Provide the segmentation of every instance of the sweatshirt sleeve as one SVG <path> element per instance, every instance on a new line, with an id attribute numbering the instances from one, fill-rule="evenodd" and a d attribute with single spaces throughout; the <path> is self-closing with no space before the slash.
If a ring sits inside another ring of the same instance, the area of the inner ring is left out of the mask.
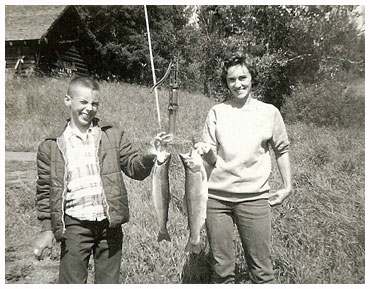
<path id="1" fill-rule="evenodd" d="M 202 141 L 211 145 L 214 152 L 217 152 L 217 147 L 216 128 L 216 114 L 214 109 L 211 109 L 208 114 L 203 128 L 202 137 Z"/>
<path id="2" fill-rule="evenodd" d="M 276 108 L 274 108 L 273 127 L 271 144 L 276 156 L 282 155 L 283 154 L 289 151 L 289 147 L 290 143 L 288 139 L 286 128 L 282 117 L 279 110 Z"/>

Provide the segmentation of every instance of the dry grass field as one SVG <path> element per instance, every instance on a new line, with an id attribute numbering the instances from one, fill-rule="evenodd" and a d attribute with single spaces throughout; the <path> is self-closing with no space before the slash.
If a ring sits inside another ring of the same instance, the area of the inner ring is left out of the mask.
<path id="1" fill-rule="evenodd" d="M 365 180 L 365 135 L 364 126 L 356 126 L 347 128 L 319 127 L 298 122 L 287 126 L 291 142 L 291 158 L 293 173 L 294 192 L 284 204 L 273 209 L 273 259 L 277 282 L 287 284 L 365 283 L 365 225 L 364 202 Z M 203 96 L 179 91 L 180 104 L 176 143 L 171 149 L 174 156 L 170 167 L 171 201 L 169 215 L 169 232 L 173 241 L 157 243 L 156 238 L 158 227 L 156 223 L 150 194 L 151 188 L 150 177 L 141 182 L 126 178 L 131 212 L 131 221 L 123 226 L 124 238 L 121 278 L 123 283 L 207 283 L 209 275 L 207 260 L 208 246 L 204 233 L 204 251 L 198 256 L 186 256 L 184 250 L 188 235 L 181 199 L 184 193 L 184 171 L 176 153 L 189 151 L 192 140 L 198 137 L 207 112 L 214 102 Z M 58 243 L 43 261 L 33 259 L 30 245 L 39 229 L 34 208 L 36 171 L 34 161 L 5 161 L 5 201 L 5 277 L 7 283 L 55 283 L 58 272 Z M 61 123 L 67 115 L 63 107 L 63 97 L 68 82 L 64 79 L 6 79 L 6 117 L 5 132 L 6 150 L 17 151 L 35 151 L 40 140 L 51 132 L 56 123 Z M 102 94 L 100 117 L 124 127 L 135 145 L 142 148 L 158 130 L 154 98 L 148 88 L 119 83 L 102 82 L 101 86 Z M 235 240 L 237 278 L 238 283 L 248 283 L 248 269 L 244 261 L 238 236 Z M 162 88 L 160 95 L 162 126 L 166 126 L 168 91 Z M 277 189 L 280 184 L 278 173 L 274 164 L 271 179 L 272 188 Z"/>

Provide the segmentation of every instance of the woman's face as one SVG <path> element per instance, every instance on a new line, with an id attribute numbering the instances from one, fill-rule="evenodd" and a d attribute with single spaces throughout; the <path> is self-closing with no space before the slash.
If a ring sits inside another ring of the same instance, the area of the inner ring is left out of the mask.
<path id="1" fill-rule="evenodd" d="M 228 87 L 230 90 L 235 100 L 244 100 L 248 97 L 251 90 L 251 88 L 252 80 L 251 75 L 248 69 L 245 65 L 243 65 L 237 64 L 239 65 L 235 65 L 228 68 L 226 78 Z"/>

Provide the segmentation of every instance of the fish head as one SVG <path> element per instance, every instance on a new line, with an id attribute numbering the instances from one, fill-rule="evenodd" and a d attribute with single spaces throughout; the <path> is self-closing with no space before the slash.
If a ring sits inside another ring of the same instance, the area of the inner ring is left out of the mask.
<path id="1" fill-rule="evenodd" d="M 199 171 L 201 168 L 203 163 L 202 159 L 200 155 L 196 150 L 192 149 L 190 153 L 179 154 L 180 158 L 182 161 L 185 167 L 186 168 L 190 169 L 192 171 Z"/>
<path id="2" fill-rule="evenodd" d="M 164 151 L 158 151 L 156 157 L 156 163 L 158 164 L 162 164 L 167 161 L 170 156 L 170 153 L 166 151 L 162 150 Z"/>

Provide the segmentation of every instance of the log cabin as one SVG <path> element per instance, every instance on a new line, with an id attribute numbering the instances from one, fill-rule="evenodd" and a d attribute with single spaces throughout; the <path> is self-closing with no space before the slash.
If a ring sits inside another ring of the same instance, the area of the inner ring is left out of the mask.
<path id="1" fill-rule="evenodd" d="M 93 67 L 99 56 L 97 49 L 97 42 L 91 32 L 82 21 L 77 9 L 73 6 L 66 6 L 60 5 L 56 6 L 42 5 L 5 5 L 5 51 L 6 69 L 13 70 L 17 73 L 24 74 L 32 73 L 36 71 L 43 74 L 47 74 L 88 75 L 92 73 Z"/>

